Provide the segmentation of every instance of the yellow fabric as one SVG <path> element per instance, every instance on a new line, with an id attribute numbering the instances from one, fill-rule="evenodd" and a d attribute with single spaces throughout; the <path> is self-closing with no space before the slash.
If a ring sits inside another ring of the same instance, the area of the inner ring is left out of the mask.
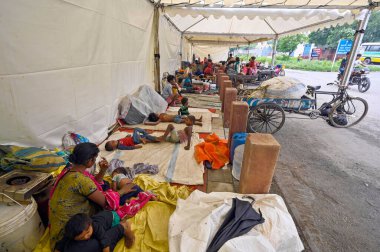
<path id="1" fill-rule="evenodd" d="M 176 203 L 178 198 L 186 199 L 190 195 L 191 191 L 188 187 L 184 186 L 177 187 L 165 182 L 157 182 L 148 175 L 140 175 L 134 179 L 134 183 L 140 186 L 143 190 L 147 190 L 151 191 L 158 196 L 158 201 L 149 201 L 133 218 L 129 219 L 132 225 L 132 229 L 136 235 L 135 243 L 131 249 L 127 249 L 124 245 L 124 239 L 120 240 L 114 250 L 116 252 L 130 252 L 145 251 L 149 252 L 162 251 L 169 251 L 168 242 L 168 225 L 169 219 L 176 207 Z M 45 233 L 34 251 L 37 252 L 50 252 L 49 229 L 46 229 Z"/>
<path id="2" fill-rule="evenodd" d="M 88 177 L 79 172 L 68 172 L 61 180 L 58 184 L 50 201 L 49 206 L 50 206 L 49 213 L 51 228 L 50 237 L 53 242 L 52 246 L 63 237 L 63 229 L 68 220 L 74 215 L 78 213 L 85 213 L 90 215 L 94 213 L 94 208 L 87 198 L 87 196 L 97 190 L 97 188 L 93 181 Z"/>

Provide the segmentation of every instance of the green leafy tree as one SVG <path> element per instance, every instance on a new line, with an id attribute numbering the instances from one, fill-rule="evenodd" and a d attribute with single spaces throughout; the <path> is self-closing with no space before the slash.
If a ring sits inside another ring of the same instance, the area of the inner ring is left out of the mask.
<path id="1" fill-rule="evenodd" d="M 298 34 L 296 35 L 292 35 L 281 38 L 278 42 L 277 51 L 281 52 L 285 52 L 289 53 L 289 55 L 297 48 L 298 44 L 300 44 L 308 41 L 308 37 L 306 35 L 302 34 Z"/>
<path id="2" fill-rule="evenodd" d="M 340 39 L 353 39 L 355 31 L 359 25 L 356 21 L 351 24 L 346 24 L 339 26 L 327 28 L 312 32 L 309 35 L 309 39 L 310 43 L 314 43 L 318 46 L 324 46 L 333 48 L 337 46 Z M 363 42 L 380 42 L 380 11 L 374 11 L 371 16 L 369 20 L 367 28 L 364 35 Z"/>
<path id="3" fill-rule="evenodd" d="M 380 42 L 380 11 L 374 11 L 371 16 L 368 23 L 363 39 L 363 42 Z"/>
<path id="4" fill-rule="evenodd" d="M 320 46 L 333 47 L 331 48 L 337 47 L 338 43 L 340 39 L 353 39 L 355 31 L 355 27 L 357 26 L 357 22 L 350 25 L 346 24 L 345 25 L 328 28 L 309 33 L 309 39 L 310 43 L 314 43 L 315 45 Z"/>

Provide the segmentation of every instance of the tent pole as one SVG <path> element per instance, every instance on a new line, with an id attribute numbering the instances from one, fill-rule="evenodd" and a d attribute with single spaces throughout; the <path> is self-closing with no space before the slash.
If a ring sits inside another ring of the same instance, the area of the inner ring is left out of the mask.
<path id="1" fill-rule="evenodd" d="M 193 42 L 192 44 L 191 42 L 190 47 L 191 56 L 193 60 L 192 59 L 193 62 L 191 63 L 194 63 L 194 57 L 195 59 L 193 49 Z"/>
<path id="2" fill-rule="evenodd" d="M 180 58 L 180 63 L 182 66 L 183 57 L 182 53 L 183 55 L 183 33 L 184 35 L 183 31 L 181 34 L 180 43 L 180 50 L 179 54 Z"/>
<path id="3" fill-rule="evenodd" d="M 277 37 L 275 37 L 272 49 L 272 55 L 271 66 L 274 66 L 275 61 L 275 57 L 277 48 L 278 39 L 278 35 L 275 36 Z"/>
<path id="4" fill-rule="evenodd" d="M 155 89 L 160 92 L 163 90 L 161 90 L 160 79 L 160 58 L 159 39 L 159 17 L 160 15 L 158 6 L 155 6 L 154 10 L 153 23 L 153 31 L 154 51 L 154 75 Z"/>
<path id="5" fill-rule="evenodd" d="M 364 32 L 367 26 L 369 18 L 371 14 L 371 10 L 369 9 L 363 9 L 360 14 L 359 16 L 360 18 L 358 26 L 358 29 L 355 34 L 353 45 L 351 49 L 349 57 L 343 76 L 342 85 L 347 87 L 349 80 L 351 74 L 358 49 L 364 35 Z"/>
<path id="6" fill-rule="evenodd" d="M 249 61 L 250 51 L 250 43 L 248 43 L 247 57 Z"/>

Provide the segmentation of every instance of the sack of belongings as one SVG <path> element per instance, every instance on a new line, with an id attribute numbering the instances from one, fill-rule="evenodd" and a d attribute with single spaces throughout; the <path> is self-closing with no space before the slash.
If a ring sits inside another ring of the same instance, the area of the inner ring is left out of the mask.
<path id="1" fill-rule="evenodd" d="M 296 99 L 300 99 L 306 92 L 307 86 L 298 80 L 290 77 L 280 76 L 281 77 L 276 77 L 265 81 L 260 84 L 260 86 L 251 93 L 250 97 L 257 98 L 273 98 Z"/>

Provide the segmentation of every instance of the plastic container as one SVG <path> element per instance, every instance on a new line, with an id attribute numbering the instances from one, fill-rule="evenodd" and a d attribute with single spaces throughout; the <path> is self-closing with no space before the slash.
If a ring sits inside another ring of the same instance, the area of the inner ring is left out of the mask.
<path id="1" fill-rule="evenodd" d="M 230 153 L 230 162 L 233 162 L 234 158 L 234 151 L 236 147 L 240 145 L 245 144 L 245 143 L 248 133 L 242 132 L 238 132 L 233 135 L 231 144 Z"/>
<path id="2" fill-rule="evenodd" d="M 234 153 L 234 157 L 232 170 L 232 174 L 235 179 L 240 180 L 241 169 L 243 158 L 244 151 L 245 145 L 240 145 L 236 147 Z"/>
<path id="3" fill-rule="evenodd" d="M 21 204 L 2 193 L 0 193 L 3 196 L 9 199 L 9 202 L 0 202 L 0 237 L 1 245 L 0 250 L 5 249 L 4 251 L 31 251 L 35 248 L 43 234 L 45 229 L 37 212 L 37 205 L 33 197 L 30 204 Z"/>

